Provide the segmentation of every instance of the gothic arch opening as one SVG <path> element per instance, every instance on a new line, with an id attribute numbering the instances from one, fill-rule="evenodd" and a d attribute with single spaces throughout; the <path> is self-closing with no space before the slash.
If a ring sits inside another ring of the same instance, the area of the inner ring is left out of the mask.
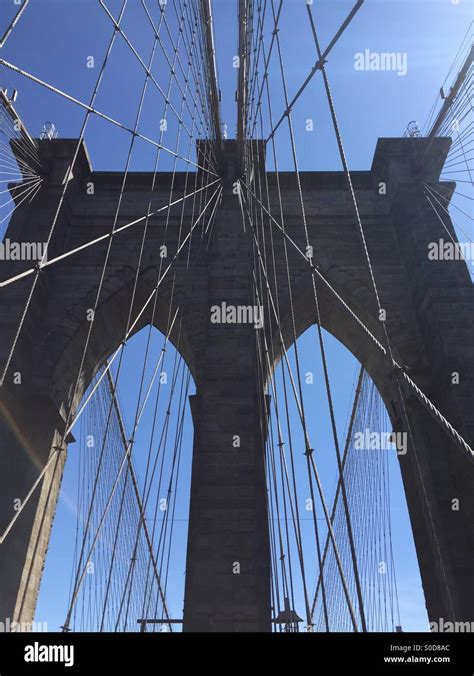
<path id="1" fill-rule="evenodd" d="M 74 429 L 75 443 L 70 445 L 35 617 L 37 623 L 47 620 L 50 630 L 57 630 L 66 622 L 71 629 L 81 631 L 139 631 L 141 617 L 178 618 L 182 616 L 193 433 L 188 397 L 194 393 L 193 379 L 182 356 L 162 332 L 149 325 L 136 332 L 128 341 L 120 368 L 115 360 L 107 374 L 103 366 L 97 370 L 82 399 L 79 409 L 91 397 Z M 167 628 L 167 623 L 146 626 L 148 632 Z"/>
<path id="2" fill-rule="evenodd" d="M 407 451 L 404 435 L 391 436 L 395 428 L 381 396 L 373 381 L 352 353 L 324 327 L 323 334 L 339 450 L 343 461 L 343 474 L 349 510 L 349 525 L 345 514 L 333 432 L 316 327 L 311 325 L 299 335 L 297 341 L 278 362 L 267 388 L 271 396 L 269 441 L 267 445 L 269 481 L 275 483 L 270 495 L 270 522 L 273 533 L 274 579 L 274 598 L 279 594 L 280 611 L 284 610 L 284 596 L 306 625 L 305 605 L 309 602 L 314 631 L 354 631 L 333 542 L 330 536 L 321 499 L 316 487 L 310 489 L 305 437 L 309 439 L 333 530 L 337 551 L 359 630 L 361 623 L 355 576 L 359 575 L 366 624 L 369 631 L 395 631 L 398 625 L 405 630 L 426 631 L 428 624 L 424 596 L 398 457 Z M 324 595 L 339 599 L 334 605 L 327 604 L 327 618 L 324 611 Z M 349 527 L 355 544 L 356 572 L 350 548 Z M 304 556 L 305 566 L 300 563 L 298 536 Z M 300 392 L 304 410 L 304 422 L 301 417 Z"/>

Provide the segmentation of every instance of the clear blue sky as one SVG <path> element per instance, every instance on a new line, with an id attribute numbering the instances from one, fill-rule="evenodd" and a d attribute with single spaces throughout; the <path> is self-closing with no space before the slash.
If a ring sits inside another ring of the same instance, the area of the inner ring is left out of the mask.
<path id="1" fill-rule="evenodd" d="M 367 0 L 331 54 L 327 67 L 350 168 L 369 169 L 378 137 L 402 135 L 409 121 L 417 120 L 422 126 L 472 18 L 472 4 L 465 0 L 455 4 L 449 0 Z M 100 64 L 111 29 L 110 22 L 96 0 L 33 0 L 1 53 L 1 57 L 87 102 L 98 70 L 86 68 L 86 58 L 92 54 Z M 71 447 L 37 610 L 37 619 L 55 630 L 63 623 L 69 586 L 75 517 L 74 498 L 77 488 L 77 454 L 82 452 L 79 443 Z M 428 626 L 411 532 L 396 459 L 392 457 L 393 534 L 402 623 L 405 630 L 427 630 Z M 294 109 L 293 120 L 301 170 L 340 170 L 340 162 L 319 74 Z M 0 85 L 20 90 L 16 107 L 33 136 L 38 136 L 45 121 L 53 121 L 61 137 L 77 137 L 85 111 L 4 68 L 0 72 Z M 143 80 L 142 70 L 119 39 L 96 104 L 98 109 L 133 127 L 136 103 Z M 237 50 L 237 1 L 213 0 L 216 47 L 222 102 L 222 116 L 231 138 L 234 134 L 236 122 L 235 88 L 237 72 L 231 63 Z M 304 0 L 285 0 L 281 24 L 282 48 L 290 95 L 295 92 L 316 60 Z M 93 118 L 85 137 L 95 170 L 123 170 L 129 136 L 105 122 Z M 180 617 L 181 611 L 189 474 L 192 432 L 188 416 L 184 440 L 185 455 L 176 523 L 176 562 L 169 596 L 172 616 Z M 345 349 L 329 336 L 327 340 L 339 429 L 344 430 L 357 363 Z M 353 54 L 367 50 L 383 52 L 407 52 L 408 73 L 402 77 L 393 72 L 355 72 Z M 352 0 L 315 1 L 314 8 L 323 48 L 353 5 Z M 124 407 L 135 408 L 136 387 L 133 383 L 145 339 L 142 333 L 129 344 L 119 386 Z M 148 54 L 152 41 L 138 0 L 132 0 L 123 27 L 143 55 Z M 155 92 L 147 101 L 141 131 L 156 139 L 158 135 L 156 120 L 162 102 Z M 300 339 L 304 364 L 320 373 L 314 351 L 314 329 Z M 138 143 L 131 169 L 151 170 L 154 154 L 145 144 Z M 280 169 L 292 170 L 286 128 L 278 134 Z M 328 497 L 333 495 L 335 475 L 332 461 L 321 459 L 321 469 Z M 281 113 L 284 107 L 278 82 L 279 73 L 271 72 L 274 114 Z M 316 407 L 323 396 L 320 384 L 306 392 L 308 408 Z M 11 0 L 0 0 L 0 32 L 12 12 Z M 318 428 L 322 445 L 331 448 L 328 425 Z M 156 66 L 155 75 L 164 84 L 166 68 Z M 313 118 L 315 131 L 309 135 L 305 130 L 306 119 Z M 144 418 L 143 439 L 151 427 L 151 416 Z M 161 169 L 171 169 L 171 161 L 163 155 Z M 110 0 L 108 6 L 116 16 L 118 0 Z M 140 471 L 140 439 L 134 454 Z M 314 572 L 308 582 L 311 592 L 314 586 Z M 311 538 L 309 525 L 304 537 Z M 303 615 L 303 605 L 296 608 Z"/>

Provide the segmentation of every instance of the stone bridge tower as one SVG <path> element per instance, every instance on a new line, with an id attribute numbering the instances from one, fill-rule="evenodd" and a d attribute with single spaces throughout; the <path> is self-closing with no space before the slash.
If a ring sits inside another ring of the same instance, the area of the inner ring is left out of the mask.
<path id="1" fill-rule="evenodd" d="M 223 302 L 251 305 L 252 287 L 248 264 L 251 244 L 232 185 L 238 176 L 235 141 L 225 141 L 222 173 L 223 197 L 217 209 L 210 247 L 204 250 L 199 236 L 191 239 L 160 286 L 157 297 L 156 327 L 164 332 L 169 315 L 179 306 L 182 323 L 180 338 L 174 330 L 170 337 L 188 364 L 197 386 L 191 401 L 194 440 L 184 615 L 184 631 L 269 631 L 271 627 L 270 596 L 270 563 L 264 466 L 265 398 L 256 372 L 255 331 L 251 325 L 210 323 L 210 308 Z M 52 453 L 57 455 L 0 549 L 0 620 L 32 620 L 70 437 L 57 452 L 69 411 L 73 414 L 94 375 L 120 343 L 125 332 L 143 225 L 138 223 L 115 236 L 77 393 L 72 396 L 88 325 L 86 314 L 93 301 L 108 238 L 42 270 L 0 396 L 0 531 L 14 516 L 14 499 L 25 497 Z M 447 236 L 424 196 L 422 180 L 436 182 L 436 189 L 449 199 L 454 186 L 438 180 L 451 140 L 405 138 L 379 140 L 371 169 L 351 173 L 396 360 L 470 444 L 474 442 L 474 291 L 465 263 L 428 260 L 428 243 Z M 399 458 L 430 620 L 474 620 L 474 466 L 410 391 L 405 391 L 408 420 L 418 449 Z M 344 175 L 338 172 L 301 173 L 310 237 L 318 269 L 381 343 L 383 336 L 358 237 Z M 123 174 L 94 171 L 83 143 L 47 257 L 51 258 L 110 232 Z M 362 327 L 345 311 L 327 285 L 318 280 L 322 324 L 352 352 L 375 381 L 397 431 L 407 431 L 391 365 Z M 44 184 L 32 205 L 23 204 L 14 212 L 6 236 L 12 241 L 45 241 L 77 140 L 39 141 Z M 141 308 L 155 283 L 159 249 L 167 226 L 168 257 L 174 257 L 180 246 L 179 222 L 192 214 L 188 200 L 170 208 L 168 226 L 159 208 L 168 203 L 172 174 L 157 174 L 145 254 L 136 290 L 135 309 Z M 31 285 L 30 276 L 0 289 L 0 363 L 5 364 Z M 290 252 L 298 336 L 316 321 L 310 268 L 295 251 Z M 120 217 L 125 224 L 148 212 L 150 174 L 132 173 L 128 175 Z M 286 230 L 301 248 L 305 246 L 300 220 L 295 174 L 279 174 Z M 281 235 L 275 236 L 276 275 L 284 340 L 288 348 L 293 340 Z M 1 280 L 20 273 L 29 263 L 12 261 L 1 263 Z M 275 174 L 267 173 L 270 192 L 277 199 Z M 185 174 L 176 174 L 173 181 L 183 195 Z M 151 314 L 144 312 L 134 330 L 149 324 Z M 270 318 L 265 330 L 274 333 L 274 345 L 281 343 Z M 241 435 L 241 449 L 233 448 L 232 437 Z M 240 562 L 241 575 L 233 575 L 233 562 Z M 452 385 L 452 372 L 460 373 L 460 384 Z M 85 189 L 88 182 L 95 184 L 93 196 Z M 386 195 L 380 195 L 379 182 L 386 183 Z M 14 374 L 21 373 L 21 386 L 15 383 Z M 452 510 L 453 499 L 459 500 L 459 510 Z"/>

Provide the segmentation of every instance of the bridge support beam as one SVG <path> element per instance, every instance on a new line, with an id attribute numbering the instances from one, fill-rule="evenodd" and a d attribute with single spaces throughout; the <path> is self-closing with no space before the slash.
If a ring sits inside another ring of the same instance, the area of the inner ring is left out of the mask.
<path id="1" fill-rule="evenodd" d="M 184 631 L 271 631 L 270 596 L 270 553 L 267 514 L 267 494 L 265 477 L 264 450 L 266 432 L 260 421 L 265 420 L 263 392 L 256 351 L 256 338 L 259 310 L 252 295 L 249 262 L 250 251 L 248 235 L 244 231 L 238 200 L 233 191 L 233 174 L 230 166 L 222 201 L 216 221 L 208 261 L 206 294 L 200 301 L 200 312 L 205 319 L 203 348 L 195 357 L 198 364 L 197 393 L 191 399 L 195 433 L 194 441 L 184 609 Z M 242 322 L 230 320 L 232 311 L 252 307 L 257 309 Z"/>

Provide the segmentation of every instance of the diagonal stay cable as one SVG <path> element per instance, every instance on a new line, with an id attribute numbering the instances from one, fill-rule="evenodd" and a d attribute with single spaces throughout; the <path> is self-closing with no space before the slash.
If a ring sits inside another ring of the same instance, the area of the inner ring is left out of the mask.
<path id="1" fill-rule="evenodd" d="M 117 22 L 103 0 L 98 0 L 100 5 L 104 10 L 118 32 L 139 62 L 142 67 L 145 71 L 147 76 L 154 85 L 164 99 L 175 116 L 179 124 L 185 129 L 189 136 L 192 136 L 184 121 L 169 98 L 163 90 L 152 73 L 150 65 L 147 66 L 127 36 L 121 26 Z M 155 33 L 154 39 L 161 44 L 161 41 L 158 34 Z"/>
<path id="2" fill-rule="evenodd" d="M 305 254 L 298 245 L 292 238 L 282 227 L 263 204 L 263 209 L 268 215 L 271 221 L 279 230 L 283 232 L 284 236 L 304 260 L 307 265 L 311 268 L 312 274 L 317 276 L 327 287 L 344 308 L 364 331 L 374 343 L 379 351 L 387 358 L 387 351 L 385 348 L 356 313 L 334 288 L 321 271 Z M 401 376 L 407 384 L 414 392 L 423 405 L 437 421 L 444 430 L 448 433 L 470 461 L 474 461 L 474 451 L 471 447 L 450 423 L 425 394 L 402 368 L 401 365 L 391 359 L 390 362 L 396 370 L 401 370 Z M 241 182 L 249 193 L 259 202 L 258 198 L 241 178 Z"/>
<path id="3" fill-rule="evenodd" d="M 220 182 L 219 177 L 213 181 L 200 188 L 193 191 L 180 198 L 178 198 L 159 208 L 153 211 L 150 211 L 145 215 L 116 228 L 114 235 L 115 236 L 151 217 L 163 212 L 195 195 Z M 110 233 L 106 233 L 98 237 L 75 248 L 48 260 L 41 264 L 41 269 L 49 268 L 52 265 L 110 238 Z M 0 283 L 0 288 L 8 285 L 34 273 L 38 269 L 34 267 L 5 280 Z"/>
<path id="4" fill-rule="evenodd" d="M 393 367 L 398 369 L 393 356 L 385 320 L 383 315 L 377 286 L 366 241 L 363 227 L 348 165 L 344 150 L 330 87 L 324 64 L 322 70 L 323 79 L 340 154 L 351 196 L 354 212 L 357 222 L 358 230 L 378 309 L 380 320 L 382 324 L 388 353 Z M 461 440 L 467 448 L 462 449 L 471 451 L 469 458 L 473 461 L 474 455 L 469 446 L 443 417 L 438 410 L 435 418 L 439 423 L 443 418 L 445 429 L 449 430 L 457 444 Z M 307 9 L 318 57 L 321 58 L 321 52 L 311 7 L 307 4 Z M 439 548 L 437 535 L 434 526 L 430 533 L 435 549 L 435 553 L 439 555 Z M 442 558 L 438 555 L 438 562 L 442 569 L 444 582 L 448 596 L 451 596 L 445 573 Z M 397 378 L 398 393 L 402 402 L 404 415 L 406 411 L 403 399 L 403 393 Z M 431 509 L 424 492 L 425 506 L 431 517 Z M 405 380 L 409 379 L 404 369 L 399 368 Z M 431 412 L 435 407 L 430 401 L 427 409 Z M 426 406 L 428 400 L 426 396 L 420 400 Z M 410 432 L 410 423 L 408 418 L 405 414 L 406 423 Z M 415 393 L 419 393 L 421 389 L 413 387 Z M 421 473 L 418 478 L 424 487 Z M 416 456 L 416 446 L 413 444 L 415 451 Z M 433 522 L 431 518 L 431 524 L 433 526 Z"/>
<path id="5" fill-rule="evenodd" d="M 322 331 L 318 292 L 314 277 L 312 275 L 312 284 L 316 315 L 316 325 L 323 369 L 327 400 L 329 408 L 332 433 L 341 485 L 345 517 L 349 541 L 361 621 L 362 631 L 367 631 L 365 612 L 358 563 L 348 502 L 341 460 L 340 446 L 337 431 L 333 401 L 328 369 L 326 353 Z M 310 246 L 306 215 L 298 165 L 291 113 L 288 109 L 288 101 L 286 80 L 284 69 L 279 35 L 277 35 L 277 47 L 285 101 L 288 110 L 287 117 L 292 153 L 298 188 L 298 192 L 305 234 L 307 251 L 311 251 Z M 325 78 L 325 71 L 321 53 L 317 51 L 323 75 Z M 315 469 L 315 463 L 311 453 L 309 459 Z"/>
<path id="6" fill-rule="evenodd" d="M 306 457 L 310 460 L 310 467 L 312 468 L 315 478 L 321 503 L 322 504 L 327 526 L 330 533 L 335 555 L 338 561 L 339 571 L 355 633 L 358 631 L 356 618 L 346 581 L 345 576 L 339 554 L 336 539 L 330 521 L 323 490 L 319 475 L 311 453 L 307 453 Z M 303 422 L 304 416 L 294 378 L 293 378 L 291 366 L 289 362 L 286 348 L 280 326 L 278 325 L 280 342 L 284 359 L 288 372 L 295 402 L 305 435 L 306 435 L 305 444 L 307 448 L 311 449 L 311 444 L 308 436 L 307 429 Z M 266 270 L 265 270 L 259 245 L 253 230 L 253 237 L 258 255 L 259 263 L 262 268 L 268 295 L 271 301 L 271 309 L 278 324 L 278 318 Z"/>
<path id="7" fill-rule="evenodd" d="M 84 118 L 79 136 L 71 164 L 66 173 L 66 178 L 47 238 L 45 250 L 42 257 L 41 262 L 44 262 L 47 249 L 52 238 L 65 197 L 68 186 L 70 182 L 69 179 L 75 166 L 81 144 L 90 116 L 90 111 L 88 110 Z M 36 269 L 34 278 L 17 329 L 0 378 L 0 389 L 2 388 L 9 367 L 34 293 L 36 287 L 38 282 L 41 270 L 39 264 Z M 107 64 L 115 42 L 116 34 L 115 30 L 110 39 L 90 100 L 90 106 L 93 106 L 95 100 L 98 93 Z M 119 16 L 119 21 L 121 21 L 125 12 L 128 0 L 123 0 Z M 4 64 L 4 60 L 0 59 L 0 64 Z"/>
<path id="8" fill-rule="evenodd" d="M 22 76 L 42 86 L 95 115 L 131 134 L 152 145 L 161 149 L 172 156 L 176 156 L 185 162 L 190 164 L 203 171 L 216 175 L 213 171 L 208 168 L 202 166 L 162 145 L 137 131 L 135 132 L 129 127 L 100 111 L 91 104 L 87 104 L 22 69 L 15 65 L 10 63 L 4 59 L 0 59 L 0 64 L 12 70 Z M 114 35 L 118 34 L 115 31 Z"/>
<path id="9" fill-rule="evenodd" d="M 338 40 L 362 5 L 365 0 L 358 0 L 322 54 L 320 54 L 318 60 L 315 64 L 297 92 L 285 109 L 278 121 L 270 133 L 265 142 L 268 143 L 273 137 L 281 124 L 291 111 L 297 101 L 306 88 L 309 83 L 317 71 L 322 70 L 327 57 Z"/>
<path id="10" fill-rule="evenodd" d="M 359 370 L 358 379 L 354 396 L 351 415 L 347 432 L 345 446 L 342 458 L 343 471 L 346 464 L 348 452 L 352 437 L 352 432 L 356 415 L 360 397 L 364 370 L 362 365 Z M 333 524 L 339 497 L 341 486 L 341 482 L 339 477 L 331 513 L 331 521 Z M 321 583 L 323 578 L 320 572 L 313 600 L 311 611 L 311 615 L 313 616 L 318 596 Z M 323 555 L 323 559 L 322 563 L 324 568 L 324 566 L 330 542 L 329 534 L 326 539 Z"/>
<path id="11" fill-rule="evenodd" d="M 127 460 L 132 481 L 133 489 L 140 515 L 140 521 L 142 525 L 145 536 L 146 544 L 161 597 L 166 608 L 166 599 L 165 593 L 162 589 L 161 580 L 154 554 L 152 543 L 146 522 L 146 517 L 144 507 L 141 500 L 138 484 L 132 460 L 129 454 L 127 454 Z M 114 382 L 109 369 L 107 372 L 107 381 L 119 425 L 121 438 L 124 448 L 127 448 L 128 441 L 120 408 L 116 395 Z M 169 618 L 168 610 L 166 609 L 166 617 Z M 171 632 L 172 627 L 169 624 Z"/>
<path id="12" fill-rule="evenodd" d="M 0 537 L 0 545 L 4 541 L 19 516 L 30 499 L 36 488 L 44 476 L 56 454 L 60 450 L 58 446 L 55 452 L 51 454 L 47 462 L 28 493 L 22 502 L 20 508 L 16 511 L 14 516 Z M 125 342 L 132 333 L 135 327 L 148 306 L 155 296 L 161 283 L 171 268 L 174 262 L 190 237 L 190 233 L 188 233 L 181 244 L 172 261 L 167 267 L 161 276 L 157 284 L 146 300 L 128 331 L 124 341 Z M 193 229 L 196 227 L 210 203 L 221 188 L 219 186 L 209 200 L 191 228 Z M 64 434 L 64 439 L 70 433 L 79 419 L 79 415 L 76 415 L 73 421 L 67 425 Z M 114 360 L 123 348 L 123 342 L 112 357 L 108 361 L 108 366 L 105 367 L 104 371 L 112 364 Z M 79 413 L 86 409 L 84 404 Z M 88 397 L 86 404 L 90 401 L 91 397 Z M 102 378 L 107 374 L 103 372 Z"/>

